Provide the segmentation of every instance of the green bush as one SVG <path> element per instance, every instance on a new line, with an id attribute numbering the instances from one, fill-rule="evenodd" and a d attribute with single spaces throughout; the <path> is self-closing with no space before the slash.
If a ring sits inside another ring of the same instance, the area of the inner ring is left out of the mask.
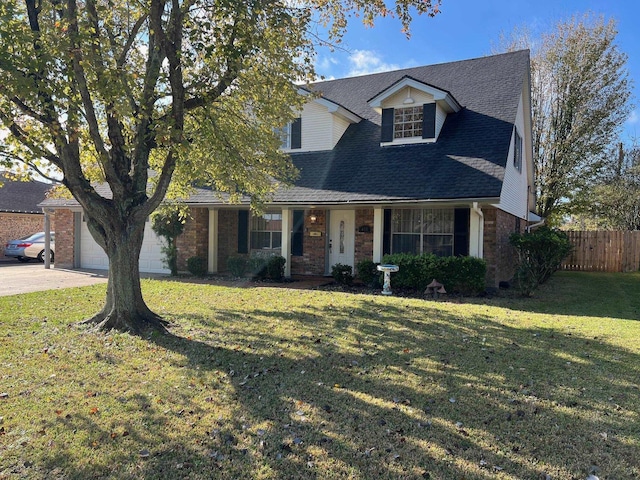
<path id="1" fill-rule="evenodd" d="M 356 266 L 357 272 L 357 277 L 366 285 L 372 288 L 376 288 L 382 285 L 380 280 L 382 273 L 377 270 L 377 266 L 380 263 L 376 263 L 371 260 L 363 260 L 358 262 Z"/>
<path id="2" fill-rule="evenodd" d="M 244 277 L 247 271 L 248 267 L 248 260 L 246 256 L 232 256 L 227 258 L 227 267 L 231 274 L 235 277 L 239 278 Z"/>
<path id="3" fill-rule="evenodd" d="M 397 265 L 400 271 L 392 274 L 391 283 L 394 288 L 405 288 L 419 291 L 423 291 L 434 278 L 442 283 L 448 293 L 459 293 L 467 295 L 477 295 L 485 290 L 486 261 L 477 258 L 461 256 L 457 257 L 439 257 L 432 254 L 423 254 L 419 255 L 404 253 L 399 254 L 387 255 L 383 256 L 383 263 Z"/>
<path id="4" fill-rule="evenodd" d="M 547 280 L 555 271 L 559 269 L 563 260 L 571 253 L 572 247 L 570 240 L 564 232 L 546 227 L 541 227 L 532 232 L 523 234 L 515 233 L 510 236 L 510 244 L 516 248 L 518 256 L 518 265 L 516 273 L 516 286 L 523 295 L 530 296 L 536 288 Z"/>
<path id="5" fill-rule="evenodd" d="M 266 265 L 267 277 L 276 281 L 283 281 L 286 261 L 285 257 L 279 256 L 270 256 Z"/>
<path id="6" fill-rule="evenodd" d="M 253 277 L 259 279 L 263 280 L 268 278 L 277 281 L 283 281 L 284 277 L 284 268 L 287 260 L 283 257 L 278 255 L 263 256 L 265 255 L 252 255 L 247 262 L 247 267 Z"/>
<path id="7" fill-rule="evenodd" d="M 351 285 L 353 282 L 353 270 L 351 266 L 338 263 L 332 266 L 331 274 L 336 282 L 342 285 Z"/>
<path id="8" fill-rule="evenodd" d="M 250 274 L 255 278 L 260 279 L 265 279 L 267 275 L 267 269 L 268 257 L 260 255 L 252 255 L 248 261 L 248 266 Z"/>
<path id="9" fill-rule="evenodd" d="M 178 253 L 176 243 L 177 238 L 182 234 L 187 215 L 178 207 L 174 205 L 163 205 L 151 214 L 151 225 L 154 232 L 159 236 L 163 238 L 166 244 L 161 247 L 161 252 L 164 256 L 164 262 L 170 270 L 172 276 L 176 276 L 178 272 L 177 259 Z"/>
<path id="10" fill-rule="evenodd" d="M 202 277 L 206 275 L 207 271 L 207 260 L 202 257 L 194 256 L 187 259 L 187 268 L 190 273 L 195 276 Z"/>

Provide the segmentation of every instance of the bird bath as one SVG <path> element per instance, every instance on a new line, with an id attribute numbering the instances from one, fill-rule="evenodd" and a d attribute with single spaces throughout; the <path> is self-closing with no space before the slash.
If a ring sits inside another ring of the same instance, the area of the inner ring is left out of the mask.
<path id="1" fill-rule="evenodd" d="M 384 295 L 391 295 L 392 293 L 390 286 L 390 281 L 391 273 L 399 271 L 399 267 L 397 265 L 383 264 L 377 266 L 377 270 L 384 273 L 384 278 L 383 289 L 381 293 Z"/>

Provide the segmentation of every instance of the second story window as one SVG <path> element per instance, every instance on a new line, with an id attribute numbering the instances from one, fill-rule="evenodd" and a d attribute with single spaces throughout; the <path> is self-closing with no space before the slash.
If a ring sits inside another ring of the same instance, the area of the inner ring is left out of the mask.
<path id="1" fill-rule="evenodd" d="M 422 137 L 423 127 L 423 106 L 417 106 L 413 107 L 394 108 L 394 138 L 397 139 L 401 138 Z"/>
<path id="2" fill-rule="evenodd" d="M 276 130 L 276 134 L 281 138 L 281 149 L 285 150 L 300 149 L 301 147 L 301 118 L 297 118 L 283 127 Z"/>
<path id="3" fill-rule="evenodd" d="M 523 145 L 522 138 L 516 129 L 514 132 L 514 166 L 518 172 L 522 172 L 522 159 Z"/>

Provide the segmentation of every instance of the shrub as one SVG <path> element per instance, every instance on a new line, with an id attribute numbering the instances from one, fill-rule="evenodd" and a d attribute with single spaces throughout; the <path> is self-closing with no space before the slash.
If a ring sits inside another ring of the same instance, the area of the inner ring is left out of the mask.
<path id="1" fill-rule="evenodd" d="M 244 277 L 247 271 L 248 267 L 248 260 L 246 256 L 232 256 L 227 258 L 227 267 L 231 274 L 235 277 Z"/>
<path id="2" fill-rule="evenodd" d="M 151 225 L 154 232 L 159 236 L 163 238 L 166 244 L 161 247 L 161 251 L 164 256 L 164 262 L 170 270 L 172 276 L 176 276 L 178 272 L 177 261 L 177 251 L 176 240 L 183 232 L 186 219 L 186 215 L 179 207 L 172 205 L 165 205 L 156 210 L 151 217 Z"/>
<path id="3" fill-rule="evenodd" d="M 279 256 L 272 256 L 268 258 L 266 267 L 267 277 L 273 280 L 278 281 L 282 281 L 284 278 L 284 273 L 286 261 L 285 257 Z"/>
<path id="4" fill-rule="evenodd" d="M 267 266 L 268 258 L 264 256 L 260 255 L 252 255 L 248 261 L 248 267 L 250 272 L 253 277 L 260 279 L 265 279 L 267 275 Z"/>
<path id="5" fill-rule="evenodd" d="M 372 288 L 380 287 L 381 283 L 380 279 L 381 277 L 381 272 L 377 271 L 377 266 L 380 263 L 376 263 L 371 260 L 363 260 L 358 262 L 356 266 L 357 272 L 357 277 L 366 285 Z"/>
<path id="6" fill-rule="evenodd" d="M 510 242 L 516 249 L 518 256 L 518 265 L 516 273 L 516 281 L 519 291 L 526 296 L 530 296 L 536 288 L 547 280 L 555 271 L 559 269 L 562 262 L 571 251 L 572 246 L 568 237 L 564 232 L 546 227 L 540 227 L 533 232 L 523 234 L 515 233 L 510 236 Z"/>
<path id="7" fill-rule="evenodd" d="M 476 295 L 485 290 L 486 261 L 473 257 L 439 257 L 432 254 L 423 254 L 419 255 L 404 253 L 399 254 L 385 255 L 382 263 L 397 265 L 400 270 L 393 274 L 391 282 L 394 288 L 405 288 L 419 291 L 423 291 L 432 280 L 436 279 L 443 284 L 448 293 L 459 293 L 467 295 Z"/>
<path id="8" fill-rule="evenodd" d="M 420 290 L 424 290 L 435 276 L 434 262 L 437 257 L 432 254 L 426 254 L 418 255 L 406 253 L 398 253 L 400 254 L 385 255 L 383 258 L 383 263 L 397 265 L 400 271 L 392 274 L 391 281 L 394 288 L 403 288 Z M 439 277 L 438 280 L 444 283 Z"/>
<path id="9" fill-rule="evenodd" d="M 353 270 L 351 266 L 338 263 L 332 266 L 331 274 L 336 282 L 342 285 L 351 285 L 353 281 L 353 277 L 352 272 Z"/>
<path id="10" fill-rule="evenodd" d="M 189 272 L 193 275 L 198 277 L 202 277 L 206 275 L 207 271 L 207 260 L 202 257 L 194 256 L 187 259 L 187 268 Z"/>

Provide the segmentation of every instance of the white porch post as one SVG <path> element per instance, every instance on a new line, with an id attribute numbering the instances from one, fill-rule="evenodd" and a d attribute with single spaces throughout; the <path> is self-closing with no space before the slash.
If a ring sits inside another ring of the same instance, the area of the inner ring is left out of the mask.
<path id="1" fill-rule="evenodd" d="M 208 250 L 208 269 L 209 273 L 218 273 L 218 209 L 209 209 Z"/>
<path id="2" fill-rule="evenodd" d="M 384 209 L 380 208 L 374 208 L 374 215 L 373 238 L 373 256 L 372 260 L 376 263 L 381 263 L 383 255 L 383 247 L 384 229 L 383 225 L 384 219 Z"/>
<path id="3" fill-rule="evenodd" d="M 292 216 L 292 211 L 286 207 L 282 209 L 282 223 L 281 246 L 281 256 L 286 259 L 284 275 L 286 279 L 291 277 L 291 238 Z"/>
<path id="4" fill-rule="evenodd" d="M 470 220 L 469 253 L 470 256 L 479 258 L 483 258 L 484 219 L 483 213 L 477 202 L 474 202 L 470 211 Z"/>

